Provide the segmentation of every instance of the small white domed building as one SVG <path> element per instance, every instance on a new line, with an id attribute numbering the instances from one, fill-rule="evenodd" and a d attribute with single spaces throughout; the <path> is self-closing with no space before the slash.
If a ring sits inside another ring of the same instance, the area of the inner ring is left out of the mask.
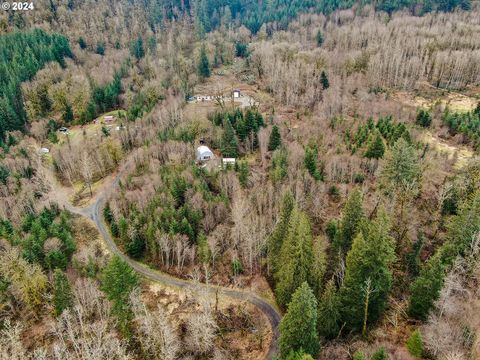
<path id="1" fill-rule="evenodd" d="M 203 145 L 202 145 L 198 147 L 196 151 L 196 157 L 197 161 L 206 161 L 210 160 L 214 158 L 214 154 L 213 153 L 207 146 Z"/>

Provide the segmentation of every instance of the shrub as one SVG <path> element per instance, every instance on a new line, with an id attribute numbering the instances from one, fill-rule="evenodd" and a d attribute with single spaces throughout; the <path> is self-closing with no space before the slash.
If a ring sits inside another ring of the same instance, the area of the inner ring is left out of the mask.
<path id="1" fill-rule="evenodd" d="M 410 336 L 406 343 L 406 346 L 410 354 L 414 356 L 419 358 L 422 357 L 423 351 L 423 344 L 421 334 L 419 330 L 417 328 Z"/>
<path id="2" fill-rule="evenodd" d="M 232 268 L 232 272 L 235 277 L 243 272 L 243 267 L 239 259 L 235 259 L 233 260 L 232 261 L 232 265 L 231 263 Z"/>
<path id="3" fill-rule="evenodd" d="M 372 355 L 371 360 L 388 360 L 388 358 L 386 354 L 385 349 L 383 347 L 378 350 Z"/>
<path id="4" fill-rule="evenodd" d="M 432 120 L 431 114 L 426 110 L 422 109 L 420 109 L 417 114 L 416 120 L 416 124 L 423 127 L 427 128 L 430 127 Z"/>
<path id="5" fill-rule="evenodd" d="M 364 353 L 359 351 L 355 352 L 353 356 L 353 360 L 366 360 L 366 357 Z"/>
<path id="6" fill-rule="evenodd" d="M 328 194 L 336 201 L 338 201 L 340 198 L 340 191 L 336 185 L 331 185 L 328 191 Z"/>

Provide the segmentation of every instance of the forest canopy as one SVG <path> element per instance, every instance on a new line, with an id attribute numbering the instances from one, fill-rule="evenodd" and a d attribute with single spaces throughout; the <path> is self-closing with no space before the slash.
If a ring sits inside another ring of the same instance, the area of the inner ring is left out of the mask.
<path id="1" fill-rule="evenodd" d="M 48 62 L 55 61 L 63 65 L 65 56 L 71 56 L 71 52 L 68 41 L 64 36 L 54 34 L 50 35 L 39 29 L 35 29 L 27 32 L 18 32 L 0 36 L 0 142 L 3 141 L 6 132 L 13 130 L 22 130 L 26 121 L 26 113 L 24 107 L 20 86 L 22 82 L 32 79 L 39 70 Z"/>
<path id="2" fill-rule="evenodd" d="M 303 0 L 284 0 L 262 1 L 234 0 L 201 0 L 198 5 L 196 16 L 198 21 L 203 25 L 203 29 L 207 32 L 217 28 L 222 22 L 228 22 L 236 19 L 254 33 L 258 32 L 264 23 L 276 22 L 279 29 L 286 29 L 290 20 L 294 19 L 299 13 L 309 11 L 330 13 L 338 9 L 345 9 L 353 6 L 357 3 L 352 0 L 327 0 L 323 1 Z M 465 10 L 469 10 L 471 6 L 470 0 L 391 0 L 369 1 L 361 1 L 360 5 L 374 4 L 376 9 L 390 13 L 396 10 L 407 8 L 422 14 L 432 11 L 441 11 L 448 12 L 460 7 Z"/>

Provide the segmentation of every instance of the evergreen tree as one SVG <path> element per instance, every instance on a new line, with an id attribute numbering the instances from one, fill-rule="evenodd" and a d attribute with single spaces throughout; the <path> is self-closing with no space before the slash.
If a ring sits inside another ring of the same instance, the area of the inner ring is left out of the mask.
<path id="1" fill-rule="evenodd" d="M 420 233 L 419 235 L 415 241 L 412 245 L 412 247 L 411 251 L 407 254 L 406 259 L 408 269 L 409 273 L 413 276 L 418 276 L 421 262 L 421 258 L 420 258 L 422 247 L 423 249 L 423 241 L 424 243 L 423 237 Z"/>
<path id="2" fill-rule="evenodd" d="M 144 235 L 138 230 L 136 230 L 133 235 L 129 242 L 127 242 L 126 247 L 127 252 L 132 258 L 139 259 L 143 257 L 146 245 Z M 191 235 L 192 230 L 187 220 L 187 224 L 189 232 L 187 236 Z M 182 219 L 182 225 L 185 226 L 185 223 Z M 180 232 L 183 233 L 185 232 Z"/>
<path id="3" fill-rule="evenodd" d="M 382 209 L 374 222 L 363 224 L 361 230 L 357 235 L 347 256 L 345 278 L 339 294 L 340 298 L 342 321 L 346 323 L 347 328 L 356 330 L 365 329 L 366 325 L 378 320 L 384 309 L 392 284 L 392 273 L 390 267 L 395 258 L 395 242 L 389 234 L 390 228 L 390 221 Z"/>
<path id="4" fill-rule="evenodd" d="M 322 71 L 320 77 L 320 82 L 324 90 L 328 89 L 330 85 L 329 82 L 327 75 L 325 71 Z"/>
<path id="5" fill-rule="evenodd" d="M 371 360 L 388 360 L 388 358 L 384 348 L 383 347 L 378 350 L 372 355 Z"/>
<path id="6" fill-rule="evenodd" d="M 318 30 L 316 36 L 316 42 L 318 47 L 321 47 L 324 41 L 324 38 L 322 33 L 321 30 Z"/>
<path id="7" fill-rule="evenodd" d="M 416 124 L 423 127 L 427 128 L 430 127 L 432 120 L 431 114 L 426 110 L 422 109 L 420 109 L 417 114 L 416 119 Z"/>
<path id="8" fill-rule="evenodd" d="M 317 164 L 318 150 L 317 146 L 313 146 L 307 146 L 305 149 L 305 155 L 304 164 L 310 175 L 316 180 L 323 180 L 323 177 L 321 173 L 318 168 Z"/>
<path id="9" fill-rule="evenodd" d="M 102 275 L 102 290 L 106 293 L 107 297 L 112 303 L 112 313 L 116 316 L 119 321 L 120 328 L 125 332 L 128 326 L 128 322 L 131 318 L 132 314 L 129 305 L 129 297 L 131 292 L 138 284 L 138 279 L 133 269 L 124 261 L 115 254 L 103 270 Z"/>
<path id="10" fill-rule="evenodd" d="M 222 142 L 221 152 L 223 157 L 232 158 L 237 158 L 239 154 L 238 141 L 235 132 L 231 123 L 229 119 L 224 119 L 224 132 Z"/>
<path id="11" fill-rule="evenodd" d="M 66 256 L 61 250 L 56 249 L 52 250 L 51 250 L 46 254 L 45 259 L 45 264 L 48 268 L 52 270 L 55 269 L 59 269 L 66 270 L 68 260 Z"/>
<path id="12" fill-rule="evenodd" d="M 198 254 L 200 261 L 204 264 L 208 264 L 210 259 L 210 251 L 208 243 L 207 238 L 204 233 L 202 233 L 198 236 L 197 245 L 198 250 Z"/>
<path id="13" fill-rule="evenodd" d="M 339 333 L 340 329 L 339 324 L 340 317 L 338 297 L 337 298 L 335 282 L 332 278 L 327 284 L 323 293 L 319 301 L 318 312 L 318 329 L 319 333 L 322 338 L 331 339 L 335 338 Z"/>
<path id="14" fill-rule="evenodd" d="M 248 109 L 245 113 L 245 119 L 246 135 L 250 135 L 257 132 L 259 128 L 259 123 L 258 125 L 256 116 L 255 112 L 251 109 Z"/>
<path id="15" fill-rule="evenodd" d="M 103 42 L 98 42 L 96 48 L 96 53 L 99 55 L 103 56 L 105 53 L 105 43 Z"/>
<path id="16" fill-rule="evenodd" d="M 179 208 L 183 206 L 185 204 L 186 198 L 186 194 L 188 187 L 187 181 L 182 177 L 176 177 L 172 182 L 170 192 L 172 196 L 175 201 L 175 208 Z"/>
<path id="17" fill-rule="evenodd" d="M 280 181 L 284 179 L 288 174 L 288 154 L 286 148 L 283 147 L 273 152 L 272 157 L 271 173 L 272 181 L 275 183 Z"/>
<path id="18" fill-rule="evenodd" d="M 280 265 L 276 274 L 276 287 L 275 291 L 278 303 L 283 307 L 286 307 L 296 289 L 305 281 L 315 286 L 312 266 L 313 268 L 314 259 L 311 226 L 310 222 L 306 214 L 294 207 L 291 213 L 289 222 L 287 235 L 282 245 L 280 256 Z"/>
<path id="19" fill-rule="evenodd" d="M 306 282 L 303 282 L 293 295 L 286 314 L 280 324 L 279 352 L 281 358 L 286 358 L 291 351 L 297 352 L 302 350 L 309 354 L 315 358 L 319 349 L 319 343 L 317 335 L 317 301 L 312 291 Z"/>
<path id="20" fill-rule="evenodd" d="M 84 48 L 85 50 L 87 46 L 87 44 L 84 38 L 82 37 L 81 36 L 78 40 L 78 43 L 80 47 L 83 51 Z"/>
<path id="21" fill-rule="evenodd" d="M 271 272 L 275 274 L 278 268 L 277 265 L 279 261 L 280 254 L 282 246 L 287 235 L 288 227 L 289 222 L 292 211 L 295 205 L 295 201 L 291 192 L 287 192 L 283 195 L 281 209 L 281 213 L 278 221 L 275 226 L 274 230 L 268 240 L 267 257 L 267 261 Z"/>
<path id="22" fill-rule="evenodd" d="M 61 315 L 64 310 L 71 307 L 73 304 L 73 296 L 69 281 L 65 273 L 61 269 L 56 269 L 54 273 L 53 299 L 55 311 L 55 316 Z"/>
<path id="23" fill-rule="evenodd" d="M 64 114 L 63 115 L 63 119 L 66 123 L 70 123 L 73 122 L 74 118 L 73 110 L 71 105 L 67 103 L 65 106 Z"/>
<path id="24" fill-rule="evenodd" d="M 130 50 L 131 54 L 138 60 L 142 59 L 145 55 L 145 51 L 144 46 L 143 39 L 139 36 L 133 43 Z"/>
<path id="25" fill-rule="evenodd" d="M 41 224 L 40 220 L 35 220 L 32 224 L 29 236 L 25 240 L 23 246 L 23 257 L 28 261 L 32 263 L 36 262 L 37 263 L 44 265 L 44 260 L 45 256 L 43 248 L 45 242 L 48 238 L 48 234 L 45 228 Z"/>
<path id="26" fill-rule="evenodd" d="M 237 41 L 235 44 L 235 48 L 236 56 L 244 58 L 247 57 L 248 53 L 248 45 L 244 43 L 240 42 Z"/>
<path id="27" fill-rule="evenodd" d="M 37 95 L 40 109 L 39 110 L 39 115 L 45 116 L 46 115 L 51 111 L 52 105 L 52 101 L 50 98 L 48 91 L 48 86 L 46 83 L 42 83 L 37 89 Z"/>
<path id="28" fill-rule="evenodd" d="M 470 247 L 475 236 L 480 233 L 480 189 L 476 189 L 476 191 L 469 196 L 460 207 L 457 215 L 453 217 L 447 228 L 447 241 L 441 248 L 443 264 L 452 265 L 458 255 L 463 256 Z"/>
<path id="29" fill-rule="evenodd" d="M 210 77 L 210 66 L 208 58 L 206 53 L 206 49 L 205 46 L 202 46 L 198 66 L 198 75 L 203 79 Z"/>
<path id="30" fill-rule="evenodd" d="M 112 221 L 110 225 L 110 229 L 113 237 L 115 237 L 115 238 L 119 236 L 119 229 L 118 224 L 114 221 Z"/>
<path id="31" fill-rule="evenodd" d="M 458 256 L 463 256 L 472 243 L 474 236 L 480 232 L 480 190 L 470 195 L 470 196 L 461 207 L 457 215 L 452 220 L 448 227 L 447 236 L 446 240 L 434 256 L 430 258 L 420 273 L 419 277 L 411 284 L 411 295 L 408 313 L 413 317 L 420 320 L 426 319 L 435 302 L 439 297 L 443 283 L 445 274 Z"/>
<path id="32" fill-rule="evenodd" d="M 154 54 L 156 52 L 157 46 L 157 42 L 154 36 L 150 36 L 148 39 L 148 48 L 150 52 Z"/>
<path id="33" fill-rule="evenodd" d="M 327 223 L 326 227 L 325 232 L 329 240 L 333 243 L 338 235 L 338 223 L 336 219 L 332 219 Z"/>
<path id="34" fill-rule="evenodd" d="M 423 354 L 423 344 L 421 334 L 419 330 L 417 329 L 411 334 L 406 343 L 406 346 L 410 354 L 418 358 L 421 358 Z"/>
<path id="35" fill-rule="evenodd" d="M 445 267 L 442 262 L 440 254 L 438 253 L 428 260 L 428 261 L 422 269 L 418 278 L 410 286 L 411 295 L 409 305 L 408 312 L 411 317 L 421 320 L 426 320 L 429 312 L 432 308 L 435 302 L 439 297 L 440 291 L 442 287 L 445 274 Z"/>
<path id="36" fill-rule="evenodd" d="M 342 220 L 340 221 L 339 228 L 336 234 L 335 241 L 335 247 L 343 253 L 341 254 L 346 254 L 350 249 L 352 243 L 360 228 L 361 223 L 364 220 L 363 201 L 362 193 L 358 190 L 354 190 L 350 195 L 344 206 L 342 214 Z"/>
<path id="37" fill-rule="evenodd" d="M 386 159 L 386 163 L 382 175 L 382 184 L 388 193 L 391 194 L 395 193 L 416 195 L 420 189 L 421 171 L 419 160 L 414 148 L 408 142 L 401 138 L 395 144 Z"/>
<path id="38" fill-rule="evenodd" d="M 382 137 L 380 133 L 377 131 L 375 136 L 371 142 L 370 143 L 366 152 L 364 156 L 367 158 L 373 158 L 378 159 L 383 158 L 385 150 L 385 145 Z"/>
<path id="39" fill-rule="evenodd" d="M 244 187 L 248 186 L 249 168 L 247 162 L 243 161 L 239 163 L 238 168 L 238 175 L 240 184 Z"/>
<path id="40" fill-rule="evenodd" d="M 103 210 L 103 216 L 106 222 L 109 224 L 114 220 L 114 217 L 110 207 L 109 203 L 107 203 Z"/>
<path id="41" fill-rule="evenodd" d="M 280 147 L 281 143 L 281 137 L 279 129 L 276 125 L 274 125 L 271 132 L 268 145 L 268 149 L 269 151 L 273 151 Z"/>
<path id="42" fill-rule="evenodd" d="M 0 165 L 0 183 L 1 183 L 6 186 L 8 178 L 10 175 L 10 170 L 6 167 L 4 165 Z"/>
<path id="43" fill-rule="evenodd" d="M 121 241 L 121 244 L 125 245 L 127 244 L 129 240 L 128 229 L 129 228 L 128 223 L 124 217 L 122 215 L 119 219 L 118 224 L 118 231 L 119 237 Z"/>

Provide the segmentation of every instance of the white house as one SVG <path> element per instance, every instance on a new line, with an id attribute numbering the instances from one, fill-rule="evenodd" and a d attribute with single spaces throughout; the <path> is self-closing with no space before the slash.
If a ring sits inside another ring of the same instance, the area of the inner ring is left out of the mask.
<path id="1" fill-rule="evenodd" d="M 234 99 L 235 98 L 240 98 L 241 93 L 240 90 L 237 89 L 232 91 L 234 92 L 232 94 Z"/>
<path id="2" fill-rule="evenodd" d="M 214 154 L 213 153 L 207 146 L 203 145 L 202 145 L 198 147 L 196 153 L 196 157 L 197 161 L 206 161 L 210 160 L 214 158 Z"/>

